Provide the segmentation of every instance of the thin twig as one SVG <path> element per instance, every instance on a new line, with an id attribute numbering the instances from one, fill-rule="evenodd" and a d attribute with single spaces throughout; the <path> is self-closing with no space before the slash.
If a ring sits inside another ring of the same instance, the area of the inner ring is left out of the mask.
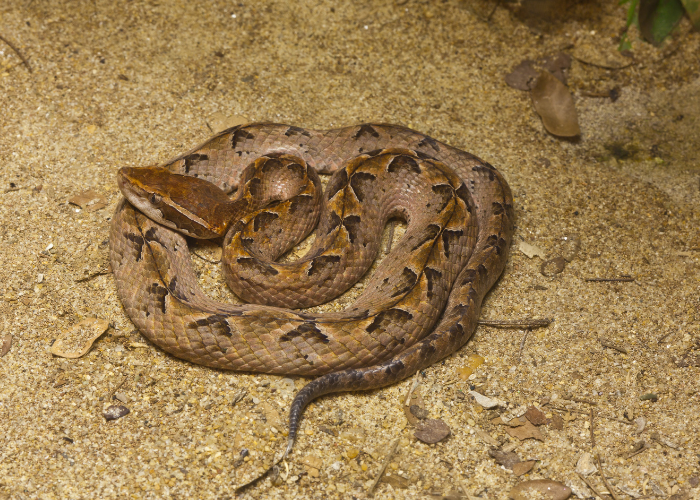
<path id="1" fill-rule="evenodd" d="M 597 405 L 598 403 L 594 401 L 588 399 L 582 398 L 577 398 L 573 396 L 570 396 L 564 395 L 563 398 L 569 401 L 573 401 L 579 403 L 591 405 Z"/>
<path id="2" fill-rule="evenodd" d="M 522 352 L 527 338 L 529 334 L 532 330 L 531 328 L 527 328 L 521 340 L 518 355 L 518 364 L 520 361 L 522 356 Z"/>
<path id="3" fill-rule="evenodd" d="M 574 409 L 570 409 L 553 406 L 549 402 L 547 405 L 553 410 L 561 412 L 570 412 L 580 414 L 587 415 L 590 413 L 582 410 Z M 598 417 L 613 421 L 627 425 L 632 425 L 632 423 L 615 417 L 610 417 L 602 415 L 598 415 Z"/>
<path id="4" fill-rule="evenodd" d="M 500 4 L 500 0 L 497 0 L 492 10 L 488 16 L 486 21 L 489 22 L 490 22 L 497 9 Z"/>
<path id="5" fill-rule="evenodd" d="M 615 344 L 610 341 L 603 339 L 599 339 L 599 341 L 602 346 L 616 350 L 624 354 L 628 354 L 628 353 L 627 349 L 621 346 L 619 346 Z"/>
<path id="6" fill-rule="evenodd" d="M 572 58 L 581 63 L 587 65 L 609 70 L 620 70 L 631 66 L 637 62 L 633 61 L 625 65 L 621 66 L 610 66 L 602 65 L 583 60 L 576 57 L 572 55 Z"/>
<path id="7" fill-rule="evenodd" d="M 590 432 L 591 444 L 592 450 L 595 450 L 596 446 L 595 438 L 594 433 L 594 415 L 593 408 L 591 408 L 590 411 Z"/>
<path id="8" fill-rule="evenodd" d="M 386 469 L 389 463 L 395 452 L 401 438 L 396 438 L 384 460 L 379 472 L 375 478 L 372 484 L 368 490 L 368 494 L 372 495 L 374 490 L 376 486 L 383 476 Z"/>
<path id="9" fill-rule="evenodd" d="M 78 283 L 86 282 L 96 277 L 110 274 L 110 270 L 101 270 L 82 278 L 76 279 L 75 282 Z"/>
<path id="10" fill-rule="evenodd" d="M 410 400 L 412 395 L 416 388 L 420 385 L 420 381 L 416 375 L 412 384 L 406 397 L 406 399 L 404 404 L 405 406 L 409 406 Z"/>
<path id="11" fill-rule="evenodd" d="M 513 320 L 509 321 L 505 320 L 477 320 L 478 325 L 500 328 L 526 329 L 530 329 L 546 327 L 552 323 L 553 319 L 533 319 L 528 318 L 521 320 Z"/>
<path id="12" fill-rule="evenodd" d="M 606 479 L 600 458 L 598 454 L 596 454 L 596 458 L 598 465 L 600 475 L 606 487 L 606 488 L 610 493 L 613 496 L 614 500 L 619 500 L 618 496 L 617 496 L 612 488 Z"/>
<path id="13" fill-rule="evenodd" d="M 581 474 L 577 472 L 578 475 L 593 492 L 596 496 L 602 499 L 605 498 L 602 496 L 604 495 L 597 491 L 597 490 L 593 485 L 586 477 Z"/>
<path id="14" fill-rule="evenodd" d="M 125 375 L 120 383 L 111 391 L 110 392 L 107 399 L 107 402 L 111 401 L 114 395 L 124 384 L 127 380 L 129 375 Z"/>
<path id="15" fill-rule="evenodd" d="M 635 281 L 635 278 L 630 276 L 626 275 L 618 278 L 585 278 L 585 281 L 590 282 L 631 282 Z"/>
<path id="16" fill-rule="evenodd" d="M 213 261 L 206 258 L 200 255 L 196 252 L 193 250 L 191 250 L 191 253 L 200 258 L 200 259 L 212 264 L 217 264 L 221 262 L 221 260 Z"/>
<path id="17" fill-rule="evenodd" d="M 14 46 L 11 42 L 1 35 L 0 34 L 0 39 L 4 42 L 16 53 L 31 74 L 33 72 L 31 67 L 28 61 L 19 50 L 18 48 Z"/>

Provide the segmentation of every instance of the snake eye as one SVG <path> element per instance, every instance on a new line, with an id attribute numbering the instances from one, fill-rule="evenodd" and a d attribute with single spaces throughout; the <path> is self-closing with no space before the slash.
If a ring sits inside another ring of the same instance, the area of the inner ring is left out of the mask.
<path id="1" fill-rule="evenodd" d="M 149 200 L 152 205 L 156 205 L 160 204 L 162 197 L 154 193 L 151 195 Z"/>

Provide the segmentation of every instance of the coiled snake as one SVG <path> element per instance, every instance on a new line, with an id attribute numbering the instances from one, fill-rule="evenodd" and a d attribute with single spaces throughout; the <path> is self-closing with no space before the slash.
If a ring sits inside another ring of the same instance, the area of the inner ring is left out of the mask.
<path id="1" fill-rule="evenodd" d="M 304 407 L 314 398 L 332 392 L 378 388 L 403 379 L 458 350 L 474 332 L 482 300 L 504 268 L 513 233 L 512 195 L 506 181 L 493 167 L 474 156 L 404 127 L 372 123 L 323 132 L 285 125 L 261 123 L 227 129 L 191 151 L 155 168 L 121 168 L 118 182 L 127 199 L 119 203 L 111 226 L 110 255 L 119 296 L 130 319 L 149 340 L 173 355 L 205 366 L 242 371 L 317 376 L 295 396 L 290 410 L 288 452 L 292 447 Z M 224 273 L 230 286 L 242 298 L 265 305 L 231 305 L 212 300 L 199 287 L 183 234 L 199 237 L 224 236 Z M 345 311 L 313 315 L 289 309 L 315 305 L 341 294 L 366 272 L 379 251 L 382 228 L 392 216 L 407 221 L 406 234 L 378 267 L 361 296 Z M 316 237 L 306 257 L 288 264 L 275 263 L 277 258 L 305 238 L 319 220 Z M 317 173 L 333 174 L 323 194 Z M 238 190 L 232 202 L 226 194 Z"/>

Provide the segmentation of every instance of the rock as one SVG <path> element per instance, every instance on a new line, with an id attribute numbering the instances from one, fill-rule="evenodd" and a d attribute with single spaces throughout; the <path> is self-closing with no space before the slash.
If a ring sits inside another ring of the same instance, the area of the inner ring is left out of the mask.
<path id="1" fill-rule="evenodd" d="M 527 500 L 534 495 L 539 494 L 539 495 L 552 500 L 564 500 L 570 496 L 572 492 L 570 488 L 559 482 L 548 479 L 535 480 L 525 481 L 520 483 L 511 489 L 508 496 L 514 500 Z"/>
<path id="2" fill-rule="evenodd" d="M 430 444 L 436 443 L 444 439 L 450 435 L 451 431 L 445 422 L 439 419 L 428 419 L 421 422 L 419 428 L 415 431 L 414 436 L 421 441 Z"/>

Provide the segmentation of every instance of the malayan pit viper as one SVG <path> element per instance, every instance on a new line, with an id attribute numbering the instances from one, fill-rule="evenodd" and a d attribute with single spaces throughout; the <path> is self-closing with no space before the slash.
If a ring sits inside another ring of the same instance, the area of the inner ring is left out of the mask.
<path id="1" fill-rule="evenodd" d="M 149 340 L 177 357 L 214 368 L 288 375 L 317 376 L 296 394 L 290 410 L 288 453 L 292 447 L 304 407 L 312 400 L 326 393 L 377 388 L 403 379 L 456 351 L 469 339 L 475 328 L 483 298 L 504 269 L 512 237 L 514 214 L 510 187 L 494 167 L 474 156 L 405 127 L 372 123 L 326 131 L 315 131 L 287 125 L 260 123 L 227 129 L 191 151 L 155 168 L 121 168 L 118 179 L 126 199 L 119 203 L 111 225 L 110 256 L 119 296 L 130 319 Z M 211 300 L 199 287 L 183 233 L 194 237 L 223 237 L 224 274 L 236 295 L 262 305 L 232 305 Z M 369 280 L 363 293 L 344 311 L 313 315 L 293 310 L 322 303 L 346 291 L 370 267 L 379 250 L 382 230 L 388 219 L 397 217 L 407 221 L 406 233 Z M 278 264 L 275 260 L 306 237 L 318 223 L 316 238 L 306 256 L 293 263 Z M 317 172 L 332 175 L 323 194 Z"/>

